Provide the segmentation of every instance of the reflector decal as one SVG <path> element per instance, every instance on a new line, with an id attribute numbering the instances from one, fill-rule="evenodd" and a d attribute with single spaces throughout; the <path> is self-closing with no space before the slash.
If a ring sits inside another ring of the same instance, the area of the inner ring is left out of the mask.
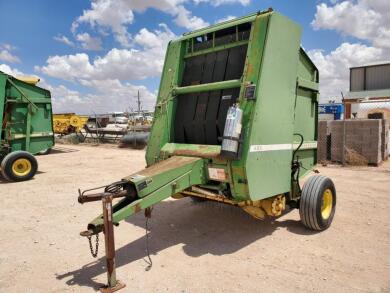
<path id="1" fill-rule="evenodd" d="M 279 144 L 259 145 L 251 145 L 250 148 L 250 152 L 260 152 L 273 151 L 277 151 L 288 150 L 297 149 L 299 145 L 299 143 L 295 143 L 293 144 Z M 300 148 L 300 150 L 315 149 L 317 148 L 317 142 L 304 142 Z"/>

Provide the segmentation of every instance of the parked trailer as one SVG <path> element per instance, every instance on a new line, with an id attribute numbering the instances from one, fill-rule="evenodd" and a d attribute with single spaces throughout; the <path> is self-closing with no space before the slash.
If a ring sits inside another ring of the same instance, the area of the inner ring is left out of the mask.
<path id="1" fill-rule="evenodd" d="M 103 231 L 105 236 L 109 292 L 124 287 L 115 277 L 115 253 L 113 225 L 142 210 L 149 218 L 152 206 L 171 196 L 177 199 L 185 197 L 219 202 L 239 207 L 257 219 L 280 216 L 289 207 L 299 209 L 302 224 L 310 229 L 320 231 L 329 227 L 334 216 L 336 204 L 336 191 L 332 179 L 319 175 L 311 176 L 301 188 L 299 179 L 311 172 L 317 161 L 318 85 L 319 77 L 317 69 L 300 45 L 301 29 L 297 24 L 278 13 L 268 10 L 188 33 L 169 43 L 166 55 L 151 132 L 146 153 L 147 168 L 105 187 L 103 192 L 89 191 L 81 192 L 78 199 L 80 203 L 99 200 L 103 201 L 103 213 L 89 223 L 86 230 L 80 234 L 89 238 Z M 112 201 L 117 198 L 122 199 L 112 206 Z"/>
<path id="2" fill-rule="evenodd" d="M 51 98 L 49 91 L 34 85 L 34 82 L 25 82 L 4 73 L 0 71 L 0 123 L 1 127 L 0 140 L 0 152 L 1 172 L 4 178 L 11 181 L 22 181 L 31 179 L 36 173 L 38 168 L 38 164 L 34 154 L 47 153 L 54 145 Z"/>

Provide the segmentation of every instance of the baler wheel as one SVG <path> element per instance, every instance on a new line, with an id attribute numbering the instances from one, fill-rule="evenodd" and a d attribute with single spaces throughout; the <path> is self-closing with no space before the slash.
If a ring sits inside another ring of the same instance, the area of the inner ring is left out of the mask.
<path id="1" fill-rule="evenodd" d="M 332 180 L 327 177 L 321 175 L 317 175 L 309 178 L 304 184 L 300 200 L 299 208 L 301 221 L 308 228 L 313 230 L 320 231 L 327 229 L 330 225 L 334 217 L 336 206 L 336 191 Z"/>
<path id="2" fill-rule="evenodd" d="M 9 153 L 3 160 L 1 164 L 1 172 L 4 178 L 10 181 L 25 181 L 31 179 L 36 173 L 38 168 L 38 164 L 36 159 L 33 155 L 28 152 L 24 151 L 14 151 L 16 152 Z"/>

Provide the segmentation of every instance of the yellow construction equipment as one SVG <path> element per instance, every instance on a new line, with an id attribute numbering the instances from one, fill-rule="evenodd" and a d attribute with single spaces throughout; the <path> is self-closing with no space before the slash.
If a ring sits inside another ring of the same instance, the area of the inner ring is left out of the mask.
<path id="1" fill-rule="evenodd" d="M 54 133 L 64 135 L 72 133 L 79 133 L 83 127 L 84 127 L 87 122 L 89 117 L 87 116 L 76 115 L 75 113 L 65 113 L 61 114 L 53 114 L 53 125 Z"/>

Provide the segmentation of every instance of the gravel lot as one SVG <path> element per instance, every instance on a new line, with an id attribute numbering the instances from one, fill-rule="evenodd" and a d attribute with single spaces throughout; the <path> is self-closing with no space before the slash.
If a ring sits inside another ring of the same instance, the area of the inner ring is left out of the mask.
<path id="1" fill-rule="evenodd" d="M 327 231 L 316 233 L 307 230 L 300 224 L 298 211 L 294 210 L 272 222 L 255 220 L 239 209 L 212 203 L 193 204 L 190 199 L 174 200 L 169 199 L 155 206 L 150 224 L 151 228 L 150 248 L 154 267 L 149 271 L 145 271 L 145 220 L 142 213 L 133 216 L 116 228 L 117 266 L 117 276 L 127 284 L 127 288 L 119 292 L 390 292 L 390 160 L 378 167 L 352 167 L 344 168 L 337 166 L 319 167 L 320 172 L 334 180 L 338 194 L 337 210 L 333 224 Z M 123 149 L 104 146 L 58 145 L 51 155 L 38 157 L 40 171 L 31 182 L 7 183 L 0 178 L 1 223 L 0 246 L 0 292 L 93 292 L 106 280 L 103 240 L 97 260 L 90 256 L 87 239 L 79 237 L 79 232 L 85 229 L 87 223 L 101 211 L 101 203 L 90 203 L 82 205 L 77 203 L 77 189 L 94 187 L 115 181 L 144 167 L 144 151 Z"/>

